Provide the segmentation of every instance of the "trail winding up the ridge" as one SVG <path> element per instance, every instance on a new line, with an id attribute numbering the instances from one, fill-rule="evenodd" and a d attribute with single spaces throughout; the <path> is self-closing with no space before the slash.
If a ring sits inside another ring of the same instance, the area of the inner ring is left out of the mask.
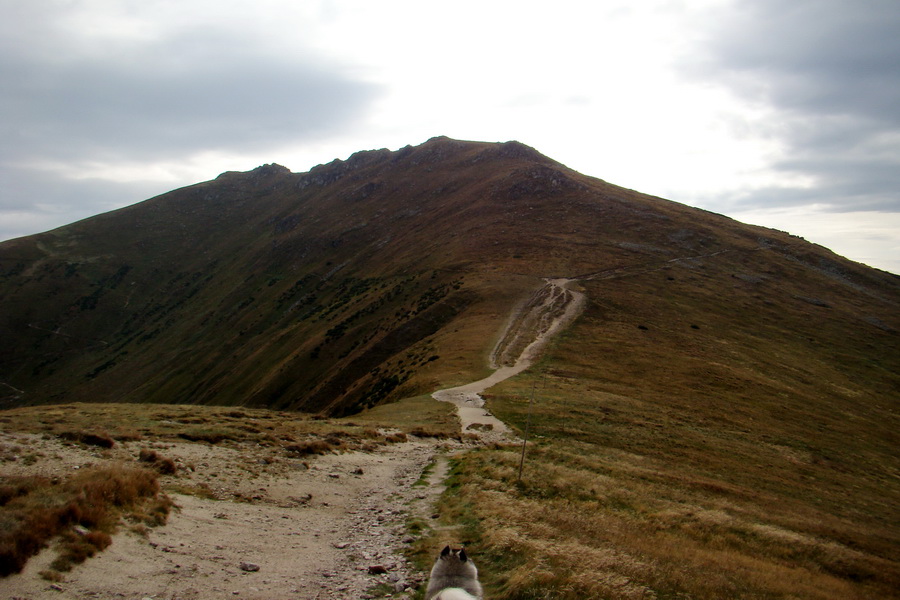
<path id="1" fill-rule="evenodd" d="M 532 365 L 537 356 L 553 336 L 574 320 L 583 309 L 585 298 L 584 294 L 570 288 L 573 279 L 545 279 L 545 284 L 514 312 L 491 355 L 490 362 L 495 371 L 484 379 L 457 387 L 436 391 L 432 395 L 436 400 L 450 402 L 456 405 L 463 433 L 476 433 L 484 442 L 499 441 L 510 436 L 509 427 L 484 408 L 484 399 L 479 395 L 492 386 L 520 373 Z"/>

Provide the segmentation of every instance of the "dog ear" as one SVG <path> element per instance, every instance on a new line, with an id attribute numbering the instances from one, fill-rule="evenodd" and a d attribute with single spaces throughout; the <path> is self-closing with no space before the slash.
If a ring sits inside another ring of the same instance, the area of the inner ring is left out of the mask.
<path id="1" fill-rule="evenodd" d="M 451 549 L 449 545 L 448 545 L 441 551 L 440 555 L 441 557 L 445 557 L 449 555 L 451 551 Z"/>
<path id="2" fill-rule="evenodd" d="M 464 548 L 462 548 L 459 552 L 459 557 L 462 563 L 467 561 L 467 556 Z"/>

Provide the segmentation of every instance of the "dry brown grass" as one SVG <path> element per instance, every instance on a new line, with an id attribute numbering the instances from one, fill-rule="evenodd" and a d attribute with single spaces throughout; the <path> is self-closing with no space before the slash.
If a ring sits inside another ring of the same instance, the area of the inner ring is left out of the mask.
<path id="1" fill-rule="evenodd" d="M 114 447 L 115 442 L 106 432 L 78 431 L 64 431 L 58 434 L 61 439 L 79 442 L 86 445 L 109 449 Z"/>
<path id="2" fill-rule="evenodd" d="M 161 475 L 171 475 L 176 473 L 178 469 L 177 465 L 173 459 L 161 456 L 155 451 L 148 449 L 140 449 L 138 460 L 141 462 L 147 463 L 155 468 Z"/>
<path id="3" fill-rule="evenodd" d="M 57 571 L 65 571 L 107 547 L 111 542 L 111 536 L 123 515 L 133 516 L 147 510 L 145 522 L 156 525 L 164 523 L 170 504 L 161 494 L 156 475 L 153 471 L 127 464 L 87 467 L 63 481 L 34 477 L 5 478 L 0 495 L 3 501 L 0 509 L 0 575 L 4 576 L 20 571 L 29 558 L 57 538 L 59 555 L 51 566 Z"/>
<path id="4" fill-rule="evenodd" d="M 173 405 L 137 404 L 75 404 L 15 409 L 0 412 L 0 430 L 42 433 L 84 443 L 88 436 L 115 441 L 183 440 L 214 444 L 240 444 L 249 443 L 276 448 L 320 440 L 326 441 L 332 447 L 324 451 L 346 451 L 388 443 L 382 430 L 435 437 L 449 436 L 458 433 L 458 423 L 450 405 L 433 401 L 429 396 L 420 396 L 385 405 L 342 419 L 327 419 L 301 413 L 260 409 Z M 105 442 L 94 446 L 109 448 Z"/>
<path id="5" fill-rule="evenodd" d="M 534 369 L 489 391 L 488 406 L 496 415 L 522 432 L 530 414 L 533 445 L 529 445 L 523 482 L 516 482 L 519 449 L 486 449 L 461 457 L 442 507 L 444 525 L 463 523 L 491 596 L 499 598 L 768 598 L 834 600 L 900 597 L 900 547 L 897 391 L 900 380 L 900 348 L 896 335 L 852 319 L 860 309 L 851 286 L 829 288 L 829 309 L 796 300 L 813 281 L 801 268 L 770 275 L 769 283 L 748 287 L 720 269 L 672 268 L 584 284 L 590 299 L 585 313 Z M 749 257 L 728 267 L 738 273 L 756 268 Z M 532 384 L 537 384 L 536 402 L 529 407 Z M 721 302 L 722 289 L 729 289 L 729 303 Z"/>
<path id="6" fill-rule="evenodd" d="M 313 455 L 324 454 L 332 451 L 337 447 L 327 441 L 320 439 L 316 439 L 295 444 L 291 444 L 284 447 L 289 456 L 298 457 L 303 457 Z"/>
<path id="7" fill-rule="evenodd" d="M 409 434 L 421 438 L 445 439 L 451 436 L 446 431 L 429 427 L 415 427 L 409 431 Z"/>
<path id="8" fill-rule="evenodd" d="M 516 449 L 484 450 L 467 454 L 456 467 L 443 511 L 447 523 L 468 524 L 466 537 L 481 560 L 483 578 L 495 598 L 531 598 L 807 598 L 836 600 L 892 597 L 900 578 L 893 556 L 880 556 L 795 527 L 788 528 L 750 506 L 714 496 L 679 491 L 647 474 L 636 478 L 607 461 L 605 475 L 578 465 L 579 459 L 560 466 L 560 453 L 544 446 L 531 448 L 528 463 L 530 474 L 522 483 L 515 480 L 519 456 Z"/>

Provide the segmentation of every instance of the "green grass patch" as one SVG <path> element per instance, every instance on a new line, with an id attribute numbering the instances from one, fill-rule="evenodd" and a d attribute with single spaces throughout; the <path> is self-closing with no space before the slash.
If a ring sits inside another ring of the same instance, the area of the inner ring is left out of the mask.
<path id="1" fill-rule="evenodd" d="M 345 419 L 347 421 L 373 427 L 383 427 L 400 429 L 411 435 L 422 437 L 442 438 L 459 435 L 459 423 L 454 406 L 448 403 L 435 401 L 429 393 L 403 399 L 366 410 Z"/>

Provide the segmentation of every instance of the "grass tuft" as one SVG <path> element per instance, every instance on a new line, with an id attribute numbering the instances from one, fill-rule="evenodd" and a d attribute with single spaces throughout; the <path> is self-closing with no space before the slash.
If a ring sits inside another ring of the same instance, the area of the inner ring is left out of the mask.
<path id="1" fill-rule="evenodd" d="M 146 449 L 141 449 L 139 453 L 139 461 L 150 464 L 152 466 L 162 475 L 171 475 L 176 473 L 178 469 L 174 460 L 170 458 L 160 456 L 159 454 L 152 450 Z"/>
<path id="2" fill-rule="evenodd" d="M 101 448 L 112 449 L 115 445 L 115 441 L 106 433 L 100 433 L 85 431 L 64 431 L 59 434 L 59 437 L 66 440 L 78 442 L 87 445 L 96 446 Z"/>
<path id="3" fill-rule="evenodd" d="M 319 439 L 315 439 L 288 445 L 283 448 L 289 456 L 298 458 L 313 455 L 319 455 L 328 453 L 335 449 L 335 445 L 326 440 Z"/>
<path id="4" fill-rule="evenodd" d="M 161 495 L 156 473 L 150 470 L 125 464 L 84 469 L 61 483 L 38 477 L 7 479 L 3 488 L 16 490 L 0 510 L 0 577 L 21 571 L 29 558 L 45 547 L 52 539 L 59 537 L 59 556 L 51 566 L 54 570 L 65 571 L 107 547 L 123 513 L 143 505 L 155 503 L 155 524 L 163 524 L 168 513 L 167 499 Z"/>
<path id="5" fill-rule="evenodd" d="M 428 428 L 420 426 L 419 427 L 415 427 L 409 430 L 408 434 L 418 437 L 423 438 L 442 439 L 446 439 L 450 437 L 450 435 L 445 429 Z"/>

